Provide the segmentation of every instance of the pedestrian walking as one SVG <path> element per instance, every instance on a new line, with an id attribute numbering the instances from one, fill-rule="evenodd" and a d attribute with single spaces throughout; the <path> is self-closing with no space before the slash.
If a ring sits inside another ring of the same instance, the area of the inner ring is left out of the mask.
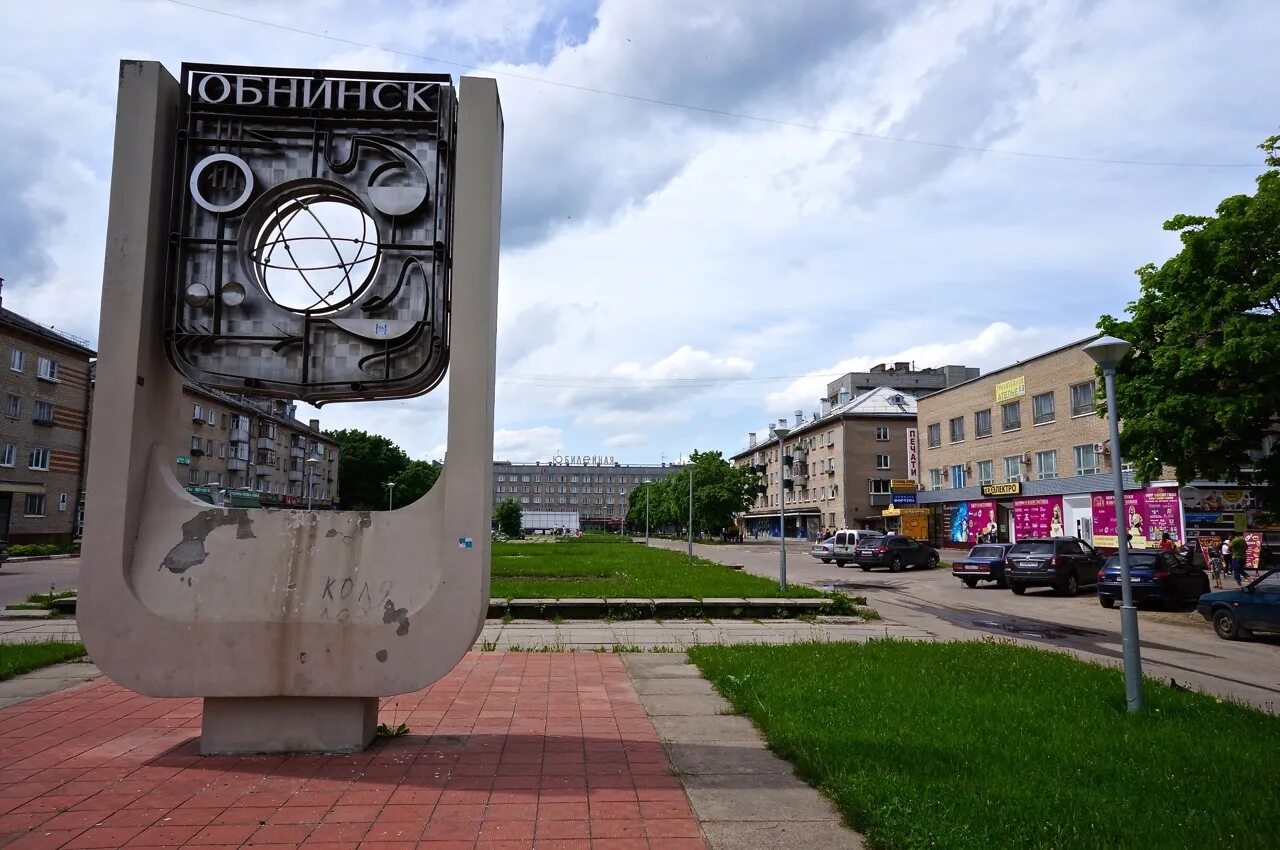
<path id="1" fill-rule="evenodd" d="M 1243 586 L 1245 575 L 1245 563 L 1247 551 L 1247 545 L 1243 536 L 1237 532 L 1232 537 L 1228 546 L 1232 574 L 1239 588 Z"/>
<path id="2" fill-rule="evenodd" d="M 1210 558 L 1211 572 L 1214 588 L 1222 589 L 1223 558 L 1219 547 L 1215 547 L 1209 552 Z"/>

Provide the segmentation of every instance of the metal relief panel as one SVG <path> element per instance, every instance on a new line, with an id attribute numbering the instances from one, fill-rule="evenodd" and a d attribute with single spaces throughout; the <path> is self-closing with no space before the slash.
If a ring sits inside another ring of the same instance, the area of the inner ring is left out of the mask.
<path id="1" fill-rule="evenodd" d="M 183 375 L 207 386 L 297 398 L 311 402 L 404 397 L 426 393 L 440 382 L 448 365 L 451 232 L 456 95 L 449 76 L 184 65 L 166 294 L 166 346 L 171 361 Z"/>

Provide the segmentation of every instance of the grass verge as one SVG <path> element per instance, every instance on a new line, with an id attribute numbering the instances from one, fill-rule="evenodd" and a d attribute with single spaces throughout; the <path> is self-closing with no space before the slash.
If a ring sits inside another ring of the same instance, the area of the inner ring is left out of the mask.
<path id="1" fill-rule="evenodd" d="M 10 644 L 0 644 L 0 681 L 6 680 L 27 672 L 54 664 L 75 659 L 85 655 L 85 648 L 80 642 L 42 641 L 38 642 Z"/>
<path id="2" fill-rule="evenodd" d="M 1001 642 L 917 643 L 884 640 L 861 644 L 801 644 L 782 646 L 709 646 L 690 649 L 690 658 L 735 708 L 755 721 L 773 750 L 796 765 L 798 773 L 829 796 L 847 820 L 875 848 L 1135 848 L 1274 847 L 1280 818 L 1280 719 L 1249 708 L 1148 680 L 1144 687 L 1146 710 L 1138 715 L 1125 711 L 1122 672 L 1053 653 Z"/>
<path id="3" fill-rule="evenodd" d="M 616 537 L 612 539 L 557 540 L 551 543 L 494 543 L 492 547 L 492 596 L 503 598 L 653 598 L 816 597 L 827 595 L 809 588 L 791 587 L 781 595 L 775 581 L 735 570 L 701 558 L 688 559 L 687 554 L 647 547 Z"/>

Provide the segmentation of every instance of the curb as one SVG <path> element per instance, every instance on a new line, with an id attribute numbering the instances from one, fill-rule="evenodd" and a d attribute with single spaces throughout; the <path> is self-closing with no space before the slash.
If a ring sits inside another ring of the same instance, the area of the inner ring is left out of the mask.
<path id="1" fill-rule="evenodd" d="M 500 619 L 508 615 L 521 618 L 553 618 L 557 616 L 570 619 L 650 619 L 656 617 L 680 618 L 701 617 L 724 619 L 747 619 L 778 616 L 791 617 L 806 614 L 821 614 L 834 603 L 830 598 L 664 598 L 506 599 L 491 598 L 487 619 Z"/>
<path id="2" fill-rule="evenodd" d="M 25 556 L 10 556 L 2 562 L 11 564 L 50 560 L 63 560 L 77 558 L 81 556 L 79 553 L 69 553 L 65 554 Z"/>

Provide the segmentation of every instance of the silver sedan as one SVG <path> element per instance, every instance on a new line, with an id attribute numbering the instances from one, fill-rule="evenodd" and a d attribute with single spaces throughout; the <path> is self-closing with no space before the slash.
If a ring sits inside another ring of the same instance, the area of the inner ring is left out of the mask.
<path id="1" fill-rule="evenodd" d="M 811 556 L 825 563 L 831 563 L 834 557 L 834 536 L 813 544 L 810 551 Z"/>

